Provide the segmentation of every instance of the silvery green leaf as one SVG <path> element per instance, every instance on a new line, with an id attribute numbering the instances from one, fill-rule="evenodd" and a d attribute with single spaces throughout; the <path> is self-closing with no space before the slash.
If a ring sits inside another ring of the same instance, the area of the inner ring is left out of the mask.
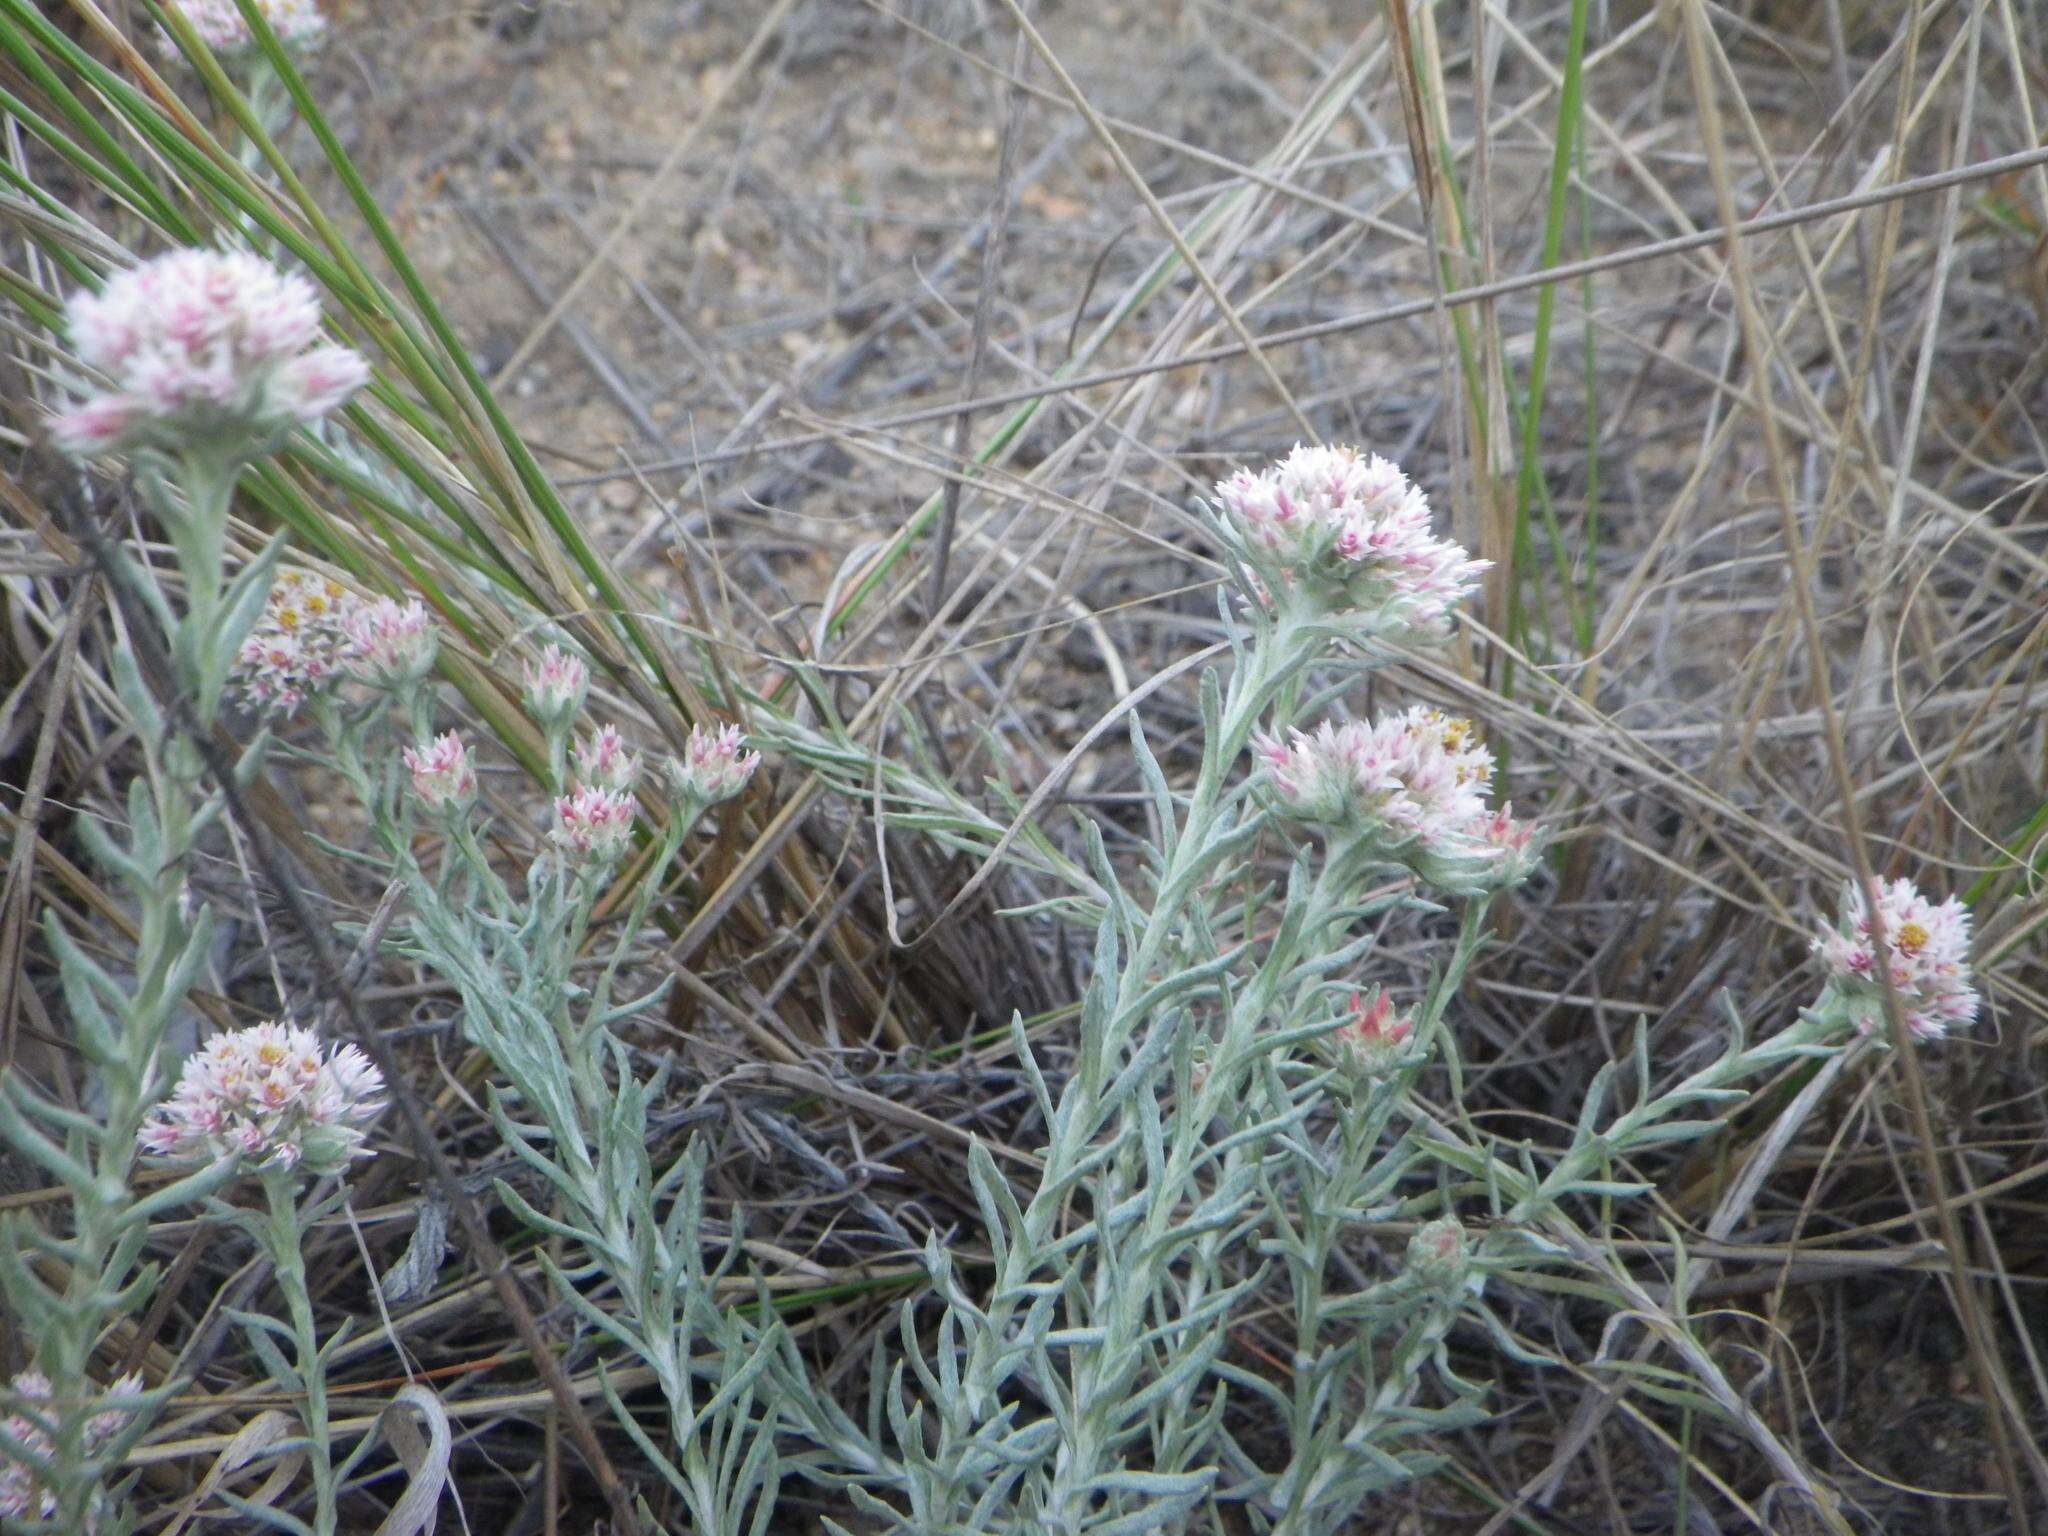
<path id="1" fill-rule="evenodd" d="M 1616 1063 L 1611 1061 L 1602 1065 L 1586 1089 L 1584 1101 L 1577 1121 L 1577 1134 L 1580 1140 L 1594 1136 L 1616 1069 Z"/>
<path id="2" fill-rule="evenodd" d="M 289 1536 L 316 1536 L 311 1527 L 288 1512 L 273 1505 L 255 1502 L 224 1489 L 218 1489 L 216 1494 L 226 1505 L 261 1527 L 285 1532 Z"/>
<path id="3" fill-rule="evenodd" d="M 1691 1140 L 1726 1129 L 1724 1122 L 1716 1120 L 1677 1120 L 1642 1127 L 1630 1132 L 1626 1143 L 1630 1148 Z"/>
<path id="4" fill-rule="evenodd" d="M 285 1356 L 273 1338 L 280 1339 L 288 1346 L 297 1344 L 292 1331 L 280 1322 L 262 1314 L 227 1308 L 226 1315 L 242 1329 L 248 1342 L 263 1364 L 272 1381 L 285 1391 L 292 1392 L 303 1390 L 299 1370 Z"/>

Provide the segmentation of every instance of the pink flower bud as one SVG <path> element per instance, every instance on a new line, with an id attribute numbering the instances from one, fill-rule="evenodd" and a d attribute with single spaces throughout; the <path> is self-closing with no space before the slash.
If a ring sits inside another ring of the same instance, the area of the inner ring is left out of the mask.
<path id="1" fill-rule="evenodd" d="M 1408 1275 L 1428 1288 L 1447 1293 L 1455 1291 L 1462 1283 L 1469 1268 L 1466 1231 L 1456 1217 L 1446 1215 L 1424 1224 L 1414 1234 L 1408 1247 L 1405 1270 Z"/>
<path id="2" fill-rule="evenodd" d="M 574 758 L 578 778 L 583 785 L 605 790 L 622 791 L 629 789 L 637 778 L 639 767 L 638 759 L 626 748 L 622 737 L 614 726 L 606 725 L 590 735 L 575 749 Z"/>
<path id="3" fill-rule="evenodd" d="M 537 662 L 527 663 L 524 670 L 526 704 L 535 719 L 550 730 L 564 729 L 580 709 L 588 689 L 589 675 L 587 666 L 578 658 L 565 652 L 552 643 L 542 651 Z"/>
<path id="4" fill-rule="evenodd" d="M 671 776 L 679 796 L 686 801 L 708 806 L 740 793 L 761 762 L 759 753 L 745 750 L 745 738 L 736 726 L 728 725 L 713 732 L 693 725 L 683 757 L 671 763 Z"/>
<path id="5" fill-rule="evenodd" d="M 614 862 L 629 847 L 634 819 L 634 803 L 627 793 L 587 786 L 555 799 L 556 826 L 549 832 L 552 843 L 573 865 L 595 869 Z"/>
<path id="6" fill-rule="evenodd" d="M 345 660 L 349 672 L 360 680 L 384 689 L 398 689 L 416 684 L 431 673 L 439 640 L 426 607 L 415 599 L 402 604 L 385 596 L 359 604 L 347 617 L 345 627 L 351 649 Z"/>
<path id="7" fill-rule="evenodd" d="M 1384 992 L 1375 990 L 1369 998 L 1363 993 L 1353 995 L 1348 1018 L 1332 1035 L 1358 1075 L 1370 1078 L 1382 1077 L 1406 1055 L 1414 1033 L 1414 1020 L 1404 1015 L 1395 1015 L 1392 1002 Z"/>
<path id="8" fill-rule="evenodd" d="M 452 813 L 466 809 L 476 798 L 477 782 L 470 754 L 466 746 L 453 731 L 441 735 L 417 750 L 406 748 L 401 757 L 411 774 L 414 791 L 429 809 Z"/>

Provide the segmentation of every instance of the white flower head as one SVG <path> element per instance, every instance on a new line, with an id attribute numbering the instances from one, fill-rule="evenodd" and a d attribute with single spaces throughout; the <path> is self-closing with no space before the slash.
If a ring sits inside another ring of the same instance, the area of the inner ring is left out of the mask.
<path id="1" fill-rule="evenodd" d="M 1878 881 L 1875 923 L 1869 904 L 1853 881 L 1844 886 L 1837 924 L 1816 937 L 1812 947 L 1827 969 L 1827 986 L 1814 1011 L 1836 1010 L 1866 1036 L 1884 1029 L 1884 993 L 1878 960 L 1880 929 L 1885 962 L 1906 1026 L 1917 1039 L 1935 1039 L 1974 1022 L 1981 1006 L 1968 963 L 1971 921 L 1967 908 L 1955 897 L 1936 904 L 1925 897 L 1909 879 Z"/>
<path id="2" fill-rule="evenodd" d="M 298 1169 L 314 1176 L 337 1174 L 365 1150 L 365 1128 L 381 1110 L 382 1076 L 355 1045 L 326 1048 L 311 1030 L 276 1021 L 215 1035 L 187 1060 L 171 1096 L 153 1110 L 138 1139 L 146 1153 L 185 1164 L 240 1160 L 252 1167 Z"/>
<path id="3" fill-rule="evenodd" d="M 237 54 L 253 46 L 254 37 L 236 0 L 167 0 L 168 7 L 182 14 L 209 49 L 220 54 Z M 285 48 L 305 50 L 322 42 L 328 24 L 316 0 L 256 0 L 256 6 Z M 176 42 L 166 32 L 163 39 L 167 53 L 176 51 Z"/>
<path id="4" fill-rule="evenodd" d="M 310 699 L 331 690 L 354 664 L 357 646 L 352 634 L 362 600 L 346 588 L 304 570 L 290 569 L 280 572 L 268 596 L 260 619 L 242 644 L 230 680 L 245 705 L 260 714 L 289 717 Z"/>
<path id="5" fill-rule="evenodd" d="M 245 252 L 186 249 L 168 253 L 111 278 L 100 291 L 75 293 L 66 305 L 67 329 L 81 363 L 110 380 L 110 390 L 89 389 L 83 402 L 53 418 L 51 432 L 58 445 L 80 459 L 148 447 L 172 451 L 201 446 L 247 458 L 266 451 L 294 426 L 312 423 L 334 410 L 368 380 L 368 367 L 358 355 L 344 348 L 315 344 L 320 332 L 320 304 L 312 283 Z"/>
<path id="6" fill-rule="evenodd" d="M 1434 535 L 1428 499 L 1392 461 L 1351 448 L 1297 445 L 1286 457 L 1260 473 L 1242 468 L 1216 486 L 1217 521 L 1227 543 L 1252 575 L 1254 600 L 1269 608 L 1284 602 L 1352 628 L 1383 634 L 1404 631 L 1427 637 L 1442 633 L 1452 609 L 1475 587 L 1488 562 L 1472 560 L 1458 543 Z"/>
<path id="7" fill-rule="evenodd" d="M 1254 743 L 1276 809 L 1290 818 L 1322 828 L 1333 838 L 1351 838 L 1371 856 L 1406 865 L 1428 884 L 1452 894 L 1471 894 L 1519 882 L 1533 870 L 1536 852 L 1533 828 L 1488 803 L 1496 763 L 1467 721 L 1421 705 L 1370 724 L 1322 722 L 1313 732 L 1291 731 L 1287 740 L 1262 735 Z"/>

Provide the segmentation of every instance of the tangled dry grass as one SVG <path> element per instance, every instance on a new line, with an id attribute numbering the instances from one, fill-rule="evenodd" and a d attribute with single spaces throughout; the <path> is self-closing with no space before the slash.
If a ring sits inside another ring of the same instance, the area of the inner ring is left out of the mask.
<path id="1" fill-rule="evenodd" d="M 2029 1531 L 2048 1519 L 2048 1258 L 2041 1241 L 2044 835 L 2048 830 L 2041 412 L 2048 239 L 2043 13 L 2031 0 L 1327 7 L 979 0 L 616 1 L 409 7 L 344 6 L 314 79 L 349 154 L 647 635 L 673 656 L 699 643 L 756 694 L 790 696 L 797 657 L 823 682 L 810 714 L 1068 848 L 1085 816 L 1126 856 L 1147 812 L 1118 721 L 1141 706 L 1169 776 L 1195 761 L 1194 651 L 1217 640 L 1215 554 L 1187 509 L 1229 467 L 1313 436 L 1398 456 L 1496 571 L 1457 649 L 1405 669 L 1403 687 L 1478 717 L 1507 751 L 1512 795 L 1557 830 L 1549 876 L 1518 894 L 1455 1019 L 1471 1121 L 1506 1149 L 1558 1145 L 1593 1074 L 1644 1029 L 1660 1075 L 1677 1076 L 1720 1038 L 1728 1005 L 1766 1032 L 1811 996 L 1805 944 L 1843 878 L 1863 868 L 1969 894 L 1989 1014 L 1977 1032 L 1846 1074 L 1776 1138 L 1796 1072 L 1710 1141 L 1635 1171 L 1658 1195 L 1618 1221 L 1637 1290 L 1625 1312 L 1563 1284 L 1503 1303 L 1532 1355 L 1499 1384 L 1492 1427 L 1446 1438 L 1452 1469 L 1379 1506 L 1369 1530 L 1826 1530 L 1750 1440 L 1687 1393 L 1690 1345 L 1707 1352 L 1858 1531 Z M 936 849 L 787 761 L 723 821 L 642 964 L 679 980 L 666 1020 L 632 1044 L 674 1068 L 657 1135 L 709 1142 L 714 1216 L 735 1215 L 823 1376 L 852 1395 L 932 1232 L 971 1270 L 983 1252 L 963 1152 L 972 1136 L 1021 1171 L 1043 1133 L 1001 1027 L 1018 1011 L 1054 1063 L 1088 964 L 1084 934 L 1000 913 L 1043 896 L 1027 873 Z M 384 960 L 355 968 L 351 1008 L 399 1051 L 440 1158 L 394 1137 L 310 1255 L 324 1314 L 370 1320 L 334 1365 L 337 1419 L 358 1429 L 408 1376 L 433 1383 L 456 1419 L 455 1480 L 467 1529 L 587 1531 L 605 1478 L 659 1490 L 600 1412 L 596 1341 L 559 1313 L 536 1320 L 590 1416 L 580 1427 L 546 1389 L 459 1226 L 505 1171 L 444 990 Z M 128 532 L 126 499 L 84 486 L 39 444 L 39 354 L 23 342 L 8 367 L 5 779 L 11 853 L 0 919 L 0 1051 L 62 1081 L 66 1049 L 37 913 L 117 953 L 125 921 L 79 856 L 74 821 L 119 807 L 125 725 L 100 677 L 117 634 L 82 529 Z M 201 880 L 229 914 L 197 1014 L 224 1025 L 314 997 L 346 1028 L 299 924 L 368 922 L 380 899 L 330 849 L 349 837 L 333 787 L 310 771 L 260 789 Z M 195 1384 L 138 1456 L 152 1508 L 186 1507 L 266 1395 L 224 1312 L 264 1278 L 233 1235 L 185 1221 L 157 1231 L 167 1283 L 112 1356 Z M 330 497 L 318 503 L 334 567 L 407 586 L 424 570 L 458 612 L 483 717 L 521 621 L 401 527 Z M 689 683 L 656 690 L 589 610 L 557 530 L 478 493 L 471 503 L 547 610 L 617 658 L 610 694 L 646 739 L 676 738 Z M 9 292 L 55 283 L 30 185 L 136 246 L 145 231 L 17 130 L 52 87 L 10 63 Z M 53 1215 L 37 1173 L 7 1165 L 6 1209 Z M 1383 952 L 1425 977 L 1436 931 L 1419 922 Z M 475 442 L 446 452 L 458 496 L 492 473 Z M 1284 1372 L 1289 1343 L 1245 1329 L 1245 1365 Z M 330 169 L 303 154 L 316 202 L 354 220 Z M 105 57 L 124 15 L 61 21 Z M 394 1484 L 371 1478 L 349 1506 L 370 1531 Z M 1668 1311 L 1680 1246 L 1694 1269 L 1684 1313 Z M 422 1252 L 433 1261 L 394 1293 L 377 1281 Z"/>

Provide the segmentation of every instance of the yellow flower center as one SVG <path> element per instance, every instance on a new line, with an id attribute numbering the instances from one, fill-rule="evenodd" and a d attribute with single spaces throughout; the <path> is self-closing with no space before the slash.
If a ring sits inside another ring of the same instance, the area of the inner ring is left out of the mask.
<path id="1" fill-rule="evenodd" d="M 1930 942 L 1932 935 L 1925 926 L 1916 921 L 1907 921 L 1900 926 L 1896 938 L 1897 947 L 1904 955 L 1915 956 Z"/>

